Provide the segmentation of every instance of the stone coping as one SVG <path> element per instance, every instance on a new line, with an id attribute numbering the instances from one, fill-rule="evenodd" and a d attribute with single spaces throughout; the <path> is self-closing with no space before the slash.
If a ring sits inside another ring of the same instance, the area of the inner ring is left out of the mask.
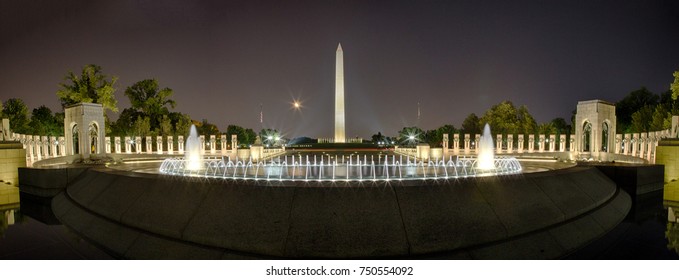
<path id="1" fill-rule="evenodd" d="M 473 178 L 444 181 L 357 183 L 291 183 L 193 179 L 113 170 L 105 168 L 88 170 L 53 201 L 53 211 L 62 222 L 96 243 L 108 248 L 114 255 L 126 258 L 202 258 L 415 258 L 427 256 L 438 258 L 558 258 L 599 237 L 623 220 L 631 206 L 629 195 L 619 190 L 612 181 L 594 167 L 574 167 L 560 170 L 509 176 Z"/>

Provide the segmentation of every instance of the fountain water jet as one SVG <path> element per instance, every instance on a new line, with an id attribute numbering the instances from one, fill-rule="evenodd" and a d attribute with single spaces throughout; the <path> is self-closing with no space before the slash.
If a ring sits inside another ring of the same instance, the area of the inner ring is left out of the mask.
<path id="1" fill-rule="evenodd" d="M 195 125 L 191 125 L 189 135 L 186 141 L 184 159 L 185 163 L 185 168 L 188 170 L 198 170 L 202 168 L 203 164 L 203 156 L 201 155 L 200 142 L 197 131 Z"/>
<path id="2" fill-rule="evenodd" d="M 490 126 L 486 123 L 483 133 L 480 139 L 478 147 L 479 151 L 477 161 L 477 169 L 486 170 L 491 170 L 495 169 L 494 150 L 493 140 L 490 131 Z"/>

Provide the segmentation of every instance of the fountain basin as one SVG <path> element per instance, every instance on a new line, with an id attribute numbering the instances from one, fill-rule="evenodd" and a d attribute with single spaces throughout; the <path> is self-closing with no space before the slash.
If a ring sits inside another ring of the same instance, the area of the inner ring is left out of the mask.
<path id="1" fill-rule="evenodd" d="M 433 258 L 558 258 L 599 237 L 619 223 L 625 216 L 631 204 L 629 197 L 625 192 L 618 191 L 614 183 L 594 167 L 573 167 L 559 170 L 506 176 L 474 177 L 443 180 L 418 180 L 363 182 L 316 182 L 232 180 L 170 176 L 123 171 L 106 168 L 88 170 L 53 201 L 53 211 L 62 222 L 90 240 L 103 246 L 119 257 L 139 259 L 153 258 L 190 259 L 237 258 Z"/>

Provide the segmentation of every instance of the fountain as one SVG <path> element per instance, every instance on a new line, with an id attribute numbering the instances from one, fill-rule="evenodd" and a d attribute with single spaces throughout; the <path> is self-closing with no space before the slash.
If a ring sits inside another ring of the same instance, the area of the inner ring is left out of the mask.
<path id="1" fill-rule="evenodd" d="M 186 140 L 185 151 L 183 162 L 186 170 L 189 170 L 193 171 L 201 169 L 203 165 L 203 156 L 201 155 L 200 142 L 197 131 L 195 125 L 191 125 L 189 135 Z"/>
<path id="2" fill-rule="evenodd" d="M 495 169 L 494 150 L 493 140 L 490 131 L 490 126 L 486 122 L 483 133 L 480 139 L 478 147 L 479 150 L 477 162 L 477 169 L 484 170 L 491 170 Z"/>

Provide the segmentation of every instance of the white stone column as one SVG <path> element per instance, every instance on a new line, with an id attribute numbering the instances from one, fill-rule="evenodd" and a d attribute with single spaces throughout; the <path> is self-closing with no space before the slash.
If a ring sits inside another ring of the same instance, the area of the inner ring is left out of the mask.
<path id="1" fill-rule="evenodd" d="M 206 146 L 205 137 L 204 135 L 200 135 L 199 138 L 200 140 L 201 154 L 205 154 L 206 147 L 204 146 Z"/>
<path id="2" fill-rule="evenodd" d="M 221 152 L 222 154 L 226 154 L 227 150 L 227 141 L 225 133 L 220 136 Z"/>
<path id="3" fill-rule="evenodd" d="M 640 134 L 639 143 L 639 157 L 642 158 L 646 158 L 646 152 L 647 152 L 646 148 L 646 144 L 648 136 L 646 135 L 649 135 L 645 132 Z"/>
<path id="4" fill-rule="evenodd" d="M 539 148 L 539 152 L 544 152 L 545 150 L 545 136 L 544 134 L 540 134 L 539 137 L 539 144 L 538 142 Z"/>
<path id="5" fill-rule="evenodd" d="M 511 134 L 510 133 L 507 137 L 507 153 L 512 153 L 513 151 L 513 135 Z"/>
<path id="6" fill-rule="evenodd" d="M 616 134 L 615 143 L 615 148 L 614 153 L 619 154 L 622 152 L 622 134 Z"/>
<path id="7" fill-rule="evenodd" d="M 479 152 L 478 146 L 480 141 L 480 134 L 475 134 L 474 146 L 475 154 L 478 154 Z"/>
<path id="8" fill-rule="evenodd" d="M 631 135 L 629 134 L 624 134 L 623 146 L 624 146 L 623 150 L 623 154 L 627 155 L 631 153 Z"/>
<path id="9" fill-rule="evenodd" d="M 449 141 L 448 136 L 450 136 L 446 133 L 442 135 L 442 149 L 444 154 L 448 154 L 448 147 Z"/>
<path id="10" fill-rule="evenodd" d="M 65 156 L 66 154 L 66 142 L 64 138 L 65 137 L 58 137 L 58 144 L 59 148 L 60 156 Z"/>
<path id="11" fill-rule="evenodd" d="M 58 152 L 57 149 L 58 145 L 57 138 L 54 136 L 50 136 L 50 142 L 49 140 L 51 147 L 51 151 L 52 157 L 56 157 L 58 156 Z"/>
<path id="12" fill-rule="evenodd" d="M 465 154 L 469 154 L 470 152 L 470 144 L 471 146 L 470 134 L 464 134 L 464 152 Z"/>
<path id="13" fill-rule="evenodd" d="M 164 150 L 163 145 L 163 136 L 156 136 L 156 146 L 157 150 L 156 153 L 160 155 L 161 153 L 162 155 Z"/>
<path id="14" fill-rule="evenodd" d="M 135 137 L 135 151 L 137 154 L 141 154 L 143 151 L 142 142 L 142 138 L 140 136 L 136 136 L 138 137 Z"/>
<path id="15" fill-rule="evenodd" d="M 519 134 L 518 137 L 518 142 L 517 140 L 518 148 L 518 153 L 523 153 L 524 151 L 524 134 Z"/>
<path id="16" fill-rule="evenodd" d="M 562 134 L 561 133 L 559 140 L 559 152 L 565 152 L 566 142 L 566 136 Z"/>
<path id="17" fill-rule="evenodd" d="M 149 154 L 153 153 L 153 146 L 152 137 L 150 136 L 146 136 L 146 144 L 145 142 L 146 149 L 146 153 Z"/>
<path id="18" fill-rule="evenodd" d="M 502 141 L 503 139 L 502 134 L 497 134 L 496 137 L 496 154 L 501 154 L 502 152 Z"/>
<path id="19" fill-rule="evenodd" d="M 636 157 L 637 155 L 639 143 L 639 134 L 637 133 L 633 133 L 632 136 L 632 141 L 631 139 L 632 147 L 632 156 L 634 156 Z"/>
<path id="20" fill-rule="evenodd" d="M 459 154 L 460 150 L 460 137 L 459 133 L 455 133 L 453 136 L 453 148 L 454 154 Z"/>
<path id="21" fill-rule="evenodd" d="M 126 153 L 132 153 L 132 141 L 130 137 L 129 136 L 125 136 L 124 138 L 124 142 L 125 148 Z"/>
<path id="22" fill-rule="evenodd" d="M 105 137 L 105 152 L 107 153 L 111 153 L 111 138 L 109 137 Z"/>
<path id="23" fill-rule="evenodd" d="M 231 136 L 231 147 L 232 153 L 236 154 L 237 150 L 238 142 L 237 137 L 238 136 L 234 134 L 232 135 Z"/>
<path id="24" fill-rule="evenodd" d="M 30 135 L 29 134 L 26 138 L 26 148 L 29 152 L 29 156 L 30 160 L 31 163 L 35 161 L 34 148 L 34 141 L 32 136 Z"/>
<path id="25" fill-rule="evenodd" d="M 35 135 L 33 138 L 32 144 L 33 148 L 35 151 L 34 153 L 38 161 L 42 159 L 41 146 L 40 136 Z"/>
<path id="26" fill-rule="evenodd" d="M 173 154 L 174 152 L 173 140 L 173 136 L 169 135 L 171 136 L 167 136 L 167 148 L 168 154 Z"/>
<path id="27" fill-rule="evenodd" d="M 184 152 L 184 147 L 185 141 L 184 143 L 183 135 L 179 135 L 178 138 L 178 152 L 179 154 L 183 154 Z"/>
<path id="28" fill-rule="evenodd" d="M 528 152 L 533 154 L 535 146 L 534 148 L 535 141 L 534 136 L 533 134 L 529 134 L 528 139 Z"/>
<path id="29" fill-rule="evenodd" d="M 549 150 L 550 152 L 554 152 L 555 150 L 556 140 L 556 136 L 553 134 L 552 133 L 549 137 Z"/>
<path id="30" fill-rule="evenodd" d="M 50 156 L 50 152 L 49 154 L 50 148 L 49 150 L 50 145 L 49 138 L 46 136 L 41 136 L 42 148 L 43 157 L 45 158 L 49 158 Z"/>
<path id="31" fill-rule="evenodd" d="M 215 154 L 216 152 L 216 136 L 214 135 L 210 135 L 210 150 L 211 154 Z"/>
<path id="32" fill-rule="evenodd" d="M 115 137 L 114 138 L 114 145 L 115 153 L 120 154 L 121 152 L 121 138 L 117 136 Z"/>
<path id="33" fill-rule="evenodd" d="M 570 152 L 574 152 L 576 147 L 574 146 L 576 146 L 575 141 L 575 136 L 573 135 L 571 135 L 570 138 L 569 146 Z"/>

